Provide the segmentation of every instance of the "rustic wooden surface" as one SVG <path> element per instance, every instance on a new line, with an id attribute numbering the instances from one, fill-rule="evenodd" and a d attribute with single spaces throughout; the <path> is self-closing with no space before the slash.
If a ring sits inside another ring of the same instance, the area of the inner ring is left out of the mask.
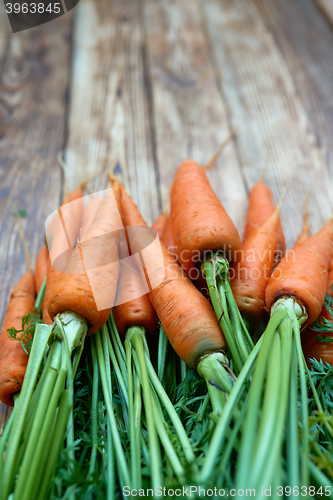
<path id="1" fill-rule="evenodd" d="M 88 184 L 90 191 L 107 187 L 107 174 L 114 166 L 150 224 L 167 204 L 173 175 L 178 165 L 189 156 L 204 165 L 232 130 L 236 134 L 208 174 L 216 191 L 241 232 L 243 227 L 247 194 L 254 182 L 263 175 L 277 200 L 286 184 L 289 188 L 281 211 L 287 240 L 289 247 L 300 231 L 305 192 L 309 197 L 311 230 L 316 231 L 332 211 L 333 141 L 333 0 L 122 0 L 81 0 L 74 11 L 44 26 L 12 35 L 2 11 L 0 15 L 0 226 L 0 323 L 3 318 L 11 287 L 28 268 L 19 231 L 22 224 L 33 261 L 42 243 L 45 217 L 59 205 L 64 189 L 64 177 L 57 161 L 57 153 L 63 150 L 69 187 L 73 188 L 87 176 L 91 177 Z M 8 409 L 0 404 L 0 428 L 8 418 Z M 27 217 L 19 221 L 12 213 L 17 209 L 27 209 Z"/>

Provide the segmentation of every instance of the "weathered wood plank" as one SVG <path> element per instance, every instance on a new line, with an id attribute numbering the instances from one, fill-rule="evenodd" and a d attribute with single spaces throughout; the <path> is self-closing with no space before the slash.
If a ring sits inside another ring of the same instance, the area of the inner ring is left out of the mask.
<path id="1" fill-rule="evenodd" d="M 182 161 L 190 157 L 202 165 L 206 164 L 221 142 L 228 134 L 230 129 L 224 103 L 217 85 L 215 71 L 211 61 L 199 3 L 191 0 L 145 0 L 144 19 L 146 31 L 147 60 L 152 92 L 153 115 L 156 137 L 156 153 L 161 183 L 163 201 L 167 200 L 175 171 Z M 239 229 L 242 229 L 246 204 L 246 196 L 233 140 L 231 141 L 216 164 L 208 174 L 214 188 Z"/>
<path id="2" fill-rule="evenodd" d="M 145 82 L 142 48 L 143 36 L 139 15 L 139 1 L 81 0 L 76 10 L 70 108 L 69 113 L 68 142 L 66 150 L 66 163 L 68 167 L 71 188 L 80 182 L 85 175 L 104 172 L 104 177 L 91 184 L 96 189 L 106 188 L 107 183 L 106 174 L 115 163 L 119 163 L 122 173 L 121 178 L 149 223 L 159 214 L 157 178 L 154 167 Z"/>
<path id="3" fill-rule="evenodd" d="M 11 288 L 28 269 L 19 229 L 20 222 L 13 214 L 14 208 L 27 210 L 27 217 L 21 220 L 33 262 L 43 241 L 45 218 L 58 206 L 62 182 L 61 170 L 57 162 L 57 154 L 63 147 L 65 136 L 66 114 L 66 97 L 69 75 L 70 45 L 69 39 L 71 24 L 71 16 L 67 15 L 53 22 L 54 32 L 48 32 L 39 28 L 8 36 L 7 50 L 2 60 L 2 71 L 0 77 L 0 227 L 0 267 L 1 271 L 0 294 L 0 324 L 2 324 Z M 7 418 L 7 408 L 0 404 L 0 427 Z"/>
<path id="4" fill-rule="evenodd" d="M 333 1 L 331 0 L 315 0 L 317 4 L 329 21 L 330 22 L 333 24 Z"/>
<path id="5" fill-rule="evenodd" d="M 232 126 L 238 133 L 237 140 L 239 156 L 243 165 L 244 176 L 249 187 L 265 172 L 265 180 L 271 187 L 276 199 L 286 185 L 290 188 L 282 207 L 282 213 L 288 246 L 292 244 L 301 228 L 301 216 L 304 204 L 304 194 L 307 192 L 311 198 L 311 212 L 310 217 L 312 229 L 317 230 L 324 220 L 331 215 L 331 184 L 326 166 L 321 157 L 310 129 L 309 119 L 299 99 L 285 61 L 281 55 L 270 32 L 268 32 L 253 1 L 244 2 L 240 0 L 208 0 L 202 3 L 207 21 L 207 26 L 220 76 L 221 88 L 227 102 Z"/>
<path id="6" fill-rule="evenodd" d="M 276 43 L 283 55 L 294 82 L 296 89 L 309 118 L 309 123 L 316 138 L 317 143 L 329 168 L 330 175 L 333 176 L 333 144 L 332 140 L 333 124 L 333 29 L 323 16 L 313 0 L 294 0 L 290 2 L 283 0 L 257 0 L 257 5 L 266 24 L 273 33 Z"/>

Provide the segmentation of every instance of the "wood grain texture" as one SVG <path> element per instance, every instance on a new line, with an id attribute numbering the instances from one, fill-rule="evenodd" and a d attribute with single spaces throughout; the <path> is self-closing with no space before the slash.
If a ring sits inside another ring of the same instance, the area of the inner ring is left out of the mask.
<path id="1" fill-rule="evenodd" d="M 43 241 L 45 219 L 59 204 L 62 182 L 61 170 L 57 162 L 57 154 L 63 147 L 65 135 L 66 113 L 66 94 L 68 85 L 70 52 L 69 41 L 71 20 L 69 15 L 55 21 L 57 28 L 53 33 L 35 29 L 8 36 L 7 48 L 2 60 L 2 68 L 0 76 L 0 241 L 0 267 L 1 271 L 0 294 L 0 324 L 2 324 L 11 289 L 28 268 L 23 248 L 19 225 L 22 225 L 33 262 Z M 19 219 L 12 214 L 16 208 L 27 210 L 27 218 Z M 7 408 L 0 404 L 0 427 L 7 417 Z"/>
<path id="2" fill-rule="evenodd" d="M 331 0 L 314 0 L 327 18 L 332 25 L 333 23 L 333 1 Z"/>
<path id="3" fill-rule="evenodd" d="M 156 139 L 156 154 L 161 182 L 162 197 L 165 204 L 168 199 L 173 176 L 178 166 L 187 158 L 191 158 L 202 165 L 206 164 L 224 138 L 229 134 L 230 130 L 225 105 L 218 88 L 207 42 L 200 5 L 196 0 L 144 0 L 144 19 L 146 34 L 147 60 L 151 89 L 153 119 Z M 235 150 L 234 142 L 230 141 L 219 159 L 208 175 L 216 192 L 239 229 L 242 229 L 246 204 L 246 195 Z"/>
<path id="4" fill-rule="evenodd" d="M 293 79 L 294 85 L 308 116 L 310 125 L 318 146 L 322 151 L 323 158 L 328 166 L 330 174 L 333 178 L 333 144 L 332 140 L 333 128 L 333 94 L 332 90 L 333 74 L 333 32 L 332 28 L 325 18 L 320 13 L 316 4 L 313 0 L 295 0 L 288 2 L 284 0 L 255 0 L 260 12 L 267 26 L 272 32 L 277 45 L 283 56 Z M 330 3 L 333 9 L 333 2 Z"/>
<path id="5" fill-rule="evenodd" d="M 121 180 L 134 198 L 147 222 L 151 223 L 159 213 L 158 188 L 153 159 L 144 71 L 142 46 L 143 42 L 142 26 L 140 22 L 138 1 L 81 0 L 76 10 L 74 38 L 71 94 L 69 116 L 68 141 L 65 155 L 69 173 L 70 186 L 73 187 L 81 181 L 84 176 L 96 173 L 105 174 L 102 178 L 96 179 L 91 184 L 95 190 L 107 187 L 107 173 L 117 162 L 121 170 Z"/>
<path id="6" fill-rule="evenodd" d="M 201 2 L 206 16 L 207 26 L 220 76 L 221 88 L 227 102 L 232 126 L 238 132 L 237 139 L 238 151 L 247 185 L 250 188 L 264 172 L 264 179 L 272 189 L 276 201 L 286 185 L 289 189 L 281 210 L 288 247 L 294 242 L 301 228 L 305 193 L 309 194 L 311 206 L 310 222 L 313 230 L 317 230 L 332 213 L 331 201 L 332 189 L 327 169 L 316 143 L 316 138 L 311 131 L 310 120 L 297 93 L 288 67 L 271 34 L 267 29 L 254 2 L 238 0 L 209 0 Z"/>

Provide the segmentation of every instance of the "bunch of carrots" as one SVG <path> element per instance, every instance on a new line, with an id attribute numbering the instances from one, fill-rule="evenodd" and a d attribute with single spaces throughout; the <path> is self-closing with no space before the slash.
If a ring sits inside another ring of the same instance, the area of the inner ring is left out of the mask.
<path id="1" fill-rule="evenodd" d="M 0 338 L 0 400 L 14 408 L 0 442 L 0 499 L 82 498 L 86 495 L 111 499 L 135 489 L 197 485 L 203 487 L 236 488 L 237 493 L 253 487 L 259 496 L 262 488 L 306 493 L 302 496 L 320 495 L 320 487 L 333 496 L 333 427 L 331 386 L 333 355 L 333 219 L 311 237 L 306 211 L 301 235 L 287 253 L 280 214 L 283 195 L 275 208 L 270 190 L 261 180 L 251 190 L 243 239 L 210 185 L 205 168 L 188 159 L 177 169 L 170 193 L 170 214 L 163 213 L 150 229 L 122 184 L 111 176 L 111 187 L 101 195 L 84 196 L 83 185 L 67 195 L 57 213 L 52 216 L 47 231 L 47 244 L 39 252 L 34 273 L 30 270 L 12 290 Z"/>

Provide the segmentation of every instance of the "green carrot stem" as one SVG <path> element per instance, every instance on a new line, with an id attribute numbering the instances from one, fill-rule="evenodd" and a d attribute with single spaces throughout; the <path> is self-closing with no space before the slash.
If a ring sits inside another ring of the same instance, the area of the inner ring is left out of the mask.
<path id="1" fill-rule="evenodd" d="M 166 355 L 169 341 L 166 335 L 162 326 L 161 325 L 159 332 L 158 350 L 157 369 L 158 377 L 161 382 L 163 385 L 166 359 Z"/>
<path id="2" fill-rule="evenodd" d="M 249 354 L 252 350 L 254 346 L 253 341 L 246 327 L 239 310 L 231 289 L 229 277 L 223 281 L 223 289 L 226 295 L 231 317 L 236 338 L 238 342 L 240 351 L 241 351 L 243 358 L 244 363 Z"/>
<path id="3" fill-rule="evenodd" d="M 45 382 L 49 373 L 50 366 L 55 353 L 59 346 L 59 341 L 54 341 L 47 355 L 47 360 L 44 365 L 42 374 L 35 390 L 31 398 L 27 413 L 25 420 L 25 424 L 21 438 L 21 443 L 16 457 L 14 469 L 18 470 L 25 452 L 26 447 L 31 435 L 33 425 L 35 424 L 37 408 L 40 405 L 41 397 Z"/>
<path id="4" fill-rule="evenodd" d="M 107 491 L 107 500 L 113 500 L 115 497 L 115 479 L 116 481 L 115 472 L 115 458 L 110 420 L 107 416 L 107 464 L 106 475 L 107 481 L 106 479 Z"/>
<path id="5" fill-rule="evenodd" d="M 219 301 L 221 303 L 222 307 L 223 315 L 229 329 L 231 333 L 232 331 L 232 324 L 227 301 L 227 297 L 223 287 L 223 281 L 215 278 L 216 284 L 215 289 L 215 293 L 219 294 L 218 295 Z"/>
<path id="6" fill-rule="evenodd" d="M 140 462 L 137 461 L 138 455 L 137 444 L 137 437 L 135 425 L 134 397 L 132 363 L 132 352 L 131 343 L 129 340 L 125 340 L 125 349 L 127 361 L 127 378 L 128 382 L 129 422 L 129 434 L 130 446 L 131 462 L 132 482 L 133 488 L 140 489 L 141 482 L 141 467 Z"/>
<path id="7" fill-rule="evenodd" d="M 221 392 L 230 393 L 236 378 L 229 368 L 229 364 L 228 359 L 223 352 L 215 352 L 202 357 L 197 367 L 197 370 L 201 377 L 211 384 L 218 388 Z"/>
<path id="8" fill-rule="evenodd" d="M 77 349 L 78 353 L 78 357 L 80 357 L 83 349 L 84 341 L 88 330 L 86 320 L 78 314 L 70 311 L 66 311 L 59 314 L 54 318 L 54 323 L 59 336 L 63 339 L 63 347 L 67 360 L 67 372 L 66 387 L 68 390 L 70 411 L 67 426 L 67 436 L 68 458 L 67 468 L 69 473 L 72 473 L 75 461 L 74 440 L 74 417 L 73 413 L 74 401 L 74 373 L 72 363 L 72 352 Z M 78 363 L 78 361 L 75 357 L 76 367 Z M 71 494 L 71 499 L 73 499 L 73 494 Z"/>
<path id="9" fill-rule="evenodd" d="M 23 460 L 20 471 L 19 481 L 14 493 L 14 497 L 19 499 L 24 498 L 28 499 L 34 485 L 29 474 L 31 466 L 31 462 L 34 460 L 36 464 L 35 469 L 32 474 L 38 475 L 42 465 L 35 461 L 41 458 L 49 429 L 53 422 L 52 415 L 48 410 L 52 407 L 55 414 L 59 397 L 59 390 L 55 400 L 53 400 L 53 392 L 61 362 L 67 376 L 67 384 L 72 375 L 71 358 L 69 350 L 69 345 L 72 351 L 85 334 L 87 328 L 83 319 L 74 313 L 63 313 L 55 318 L 55 334 L 63 340 L 54 339 L 48 358 L 46 375 L 41 377 L 40 384 L 42 388 L 37 392 L 38 398 L 35 402 L 35 410 L 33 423 L 26 448 L 24 452 Z M 40 430 L 46 423 L 49 427 L 44 431 L 43 442 L 40 449 L 36 454 L 36 448 L 41 439 Z M 73 408 L 73 384 L 71 384 L 69 392 L 70 408 Z"/>
<path id="10" fill-rule="evenodd" d="M 167 394 L 164 389 L 160 380 L 155 371 L 153 366 L 147 353 L 146 353 L 145 357 L 149 378 L 157 394 L 168 414 L 177 434 L 181 444 L 183 448 L 184 453 L 187 460 L 191 465 L 195 460 L 195 456 L 191 444 L 177 413 Z"/>
<path id="11" fill-rule="evenodd" d="M 124 379 L 126 380 L 126 354 L 115 322 L 114 317 L 112 311 L 107 322 L 109 329 L 110 335 L 114 344 L 114 348 L 117 355 L 117 358 L 122 361 L 120 365 L 124 369 L 123 374 Z"/>
<path id="12" fill-rule="evenodd" d="M 244 418 L 247 407 L 248 401 L 248 395 L 247 395 L 243 405 L 239 414 L 235 420 L 232 430 L 229 437 L 225 448 L 223 452 L 221 460 L 217 470 L 223 473 L 229 463 L 231 454 L 234 448 L 236 448 L 237 437 Z M 238 448 L 239 444 L 237 447 Z"/>
<path id="13" fill-rule="evenodd" d="M 88 477 L 92 477 L 95 470 L 97 454 L 98 438 L 98 400 L 99 378 L 99 369 L 97 357 L 96 350 L 94 343 L 91 343 L 92 362 L 93 370 L 93 376 L 92 395 L 90 417 L 91 415 L 91 429 L 92 447 L 90 461 Z"/>
<path id="14" fill-rule="evenodd" d="M 270 453 L 267 444 L 270 440 L 271 436 L 274 432 L 277 424 L 276 420 L 278 413 L 280 403 L 278 395 L 280 395 L 281 389 L 280 385 L 282 364 L 281 359 L 281 341 L 280 337 L 277 333 L 273 339 L 272 346 L 268 357 L 266 379 L 265 387 L 263 397 L 259 428 L 254 449 L 254 459 L 250 469 L 254 471 L 254 476 L 252 476 L 253 484 L 256 480 L 256 475 L 258 474 L 268 458 L 265 454 Z"/>
<path id="15" fill-rule="evenodd" d="M 217 279 L 217 286 L 220 299 L 221 301 L 221 296 L 225 295 L 227 305 L 227 309 L 231 320 L 231 326 L 230 331 L 233 336 L 238 354 L 242 364 L 243 365 L 247 358 L 250 351 L 245 343 L 239 317 L 240 315 L 236 304 L 233 297 L 230 287 L 229 286 L 230 291 L 228 290 L 227 285 L 228 281 L 226 280 Z"/>
<path id="16" fill-rule="evenodd" d="M 280 370 L 280 376 L 281 380 L 280 391 L 277 397 L 279 398 L 279 402 L 275 428 L 272 434 L 269 445 L 267 444 L 269 448 L 268 458 L 258 480 L 258 485 L 262 485 L 266 488 L 272 484 L 276 469 L 280 468 L 282 446 L 285 429 L 287 410 L 290 388 L 290 371 L 293 336 L 293 330 L 292 321 L 289 319 L 285 319 L 281 324 L 279 328 L 281 339 L 281 354 L 282 366 Z"/>
<path id="17" fill-rule="evenodd" d="M 50 483 L 50 480 L 55 470 L 56 466 L 63 443 L 69 415 L 70 411 L 70 397 L 69 392 L 67 389 L 62 392 L 61 396 L 54 430 L 52 440 L 52 445 L 48 457 L 45 470 L 40 488 L 38 492 L 37 500 L 44 500 Z"/>
<path id="18" fill-rule="evenodd" d="M 24 429 L 25 419 L 28 411 L 29 405 L 36 383 L 43 357 L 50 337 L 52 333 L 52 326 L 37 324 L 31 352 L 19 400 L 17 401 L 18 407 L 13 419 L 12 430 L 8 443 L 2 477 L 3 478 L 0 495 L 1 500 L 7 500 L 13 484 L 16 472 L 13 468 L 15 463 L 18 450 L 21 441 L 21 437 Z"/>
<path id="19" fill-rule="evenodd" d="M 142 407 L 141 390 L 141 386 L 140 381 L 137 375 L 134 380 L 134 400 L 133 404 L 134 422 L 135 435 L 136 445 L 136 451 L 137 455 L 135 459 L 137 464 L 137 466 L 139 473 L 139 478 L 141 481 L 141 463 L 140 442 L 142 437 L 141 426 L 141 415 Z M 141 488 L 141 482 L 140 484 L 139 488 Z"/>
<path id="20" fill-rule="evenodd" d="M 158 435 L 162 444 L 164 450 L 170 462 L 170 467 L 173 473 L 175 473 L 177 477 L 180 484 L 185 484 L 184 469 L 180 462 L 180 461 L 171 442 L 168 434 L 166 430 L 168 426 L 165 420 L 159 401 L 157 394 L 153 387 L 151 387 L 152 402 L 154 413 L 154 420 L 156 427 Z M 142 386 L 143 380 L 138 357 L 135 351 L 133 356 L 137 372 L 137 376 Z"/>
<path id="21" fill-rule="evenodd" d="M 141 445 L 141 449 L 143 460 L 146 466 L 146 467 L 150 468 L 150 458 L 148 448 L 146 441 L 147 434 L 147 430 L 141 425 L 141 421 L 144 414 L 142 412 L 142 399 L 139 403 L 138 399 L 138 407 L 135 412 L 139 412 L 139 408 L 141 413 L 137 415 L 136 419 L 139 423 L 139 427 L 141 432 L 141 434 L 138 438 Z M 137 354 L 135 350 L 136 349 L 132 349 L 132 357 L 134 364 L 135 372 L 133 372 L 137 375 L 133 378 L 138 388 L 138 398 L 140 397 L 142 385 L 140 368 Z M 137 449 L 140 450 L 140 445 Z"/>
<path id="22" fill-rule="evenodd" d="M 210 400 L 209 394 L 207 393 L 200 408 L 198 412 L 198 415 L 196 420 L 197 422 L 201 422 L 204 416 L 204 414 L 207 408 L 208 404 Z"/>
<path id="23" fill-rule="evenodd" d="M 45 277 L 42 284 L 42 285 L 38 294 L 36 298 L 35 305 L 35 309 L 39 310 L 43 301 L 45 293 L 46 287 L 46 275 Z"/>
<path id="24" fill-rule="evenodd" d="M 113 390 L 111 386 L 111 377 L 110 358 L 114 369 L 116 373 L 116 383 L 118 387 L 120 399 L 120 403 L 122 410 L 122 415 L 125 427 L 127 432 L 129 432 L 128 398 L 127 389 L 127 381 L 126 362 L 126 358 L 123 364 L 121 357 L 120 361 L 121 365 L 119 366 L 111 340 L 109 331 L 106 325 L 104 325 L 101 331 L 101 335 L 105 359 L 105 363 L 109 379 L 110 394 L 112 394 Z M 119 337 L 118 331 L 116 331 L 116 335 Z M 125 367 L 123 365 L 125 362 Z"/>
<path id="25" fill-rule="evenodd" d="M 247 360 L 235 383 L 232 391 L 227 399 L 225 406 L 212 436 L 208 450 L 202 469 L 199 475 L 199 484 L 206 484 L 209 480 L 220 452 L 234 412 L 244 392 L 254 367 L 255 362 L 262 344 L 262 339 L 261 337 L 255 346 Z"/>
<path id="26" fill-rule="evenodd" d="M 39 402 L 40 396 L 45 378 L 52 358 L 52 352 L 56 347 L 56 342 L 52 342 L 50 349 L 44 354 L 44 360 L 46 356 L 46 360 L 42 369 L 42 373 L 35 389 L 32 396 L 30 401 L 28 411 L 25 420 L 23 435 L 23 440 L 25 440 L 25 437 L 30 435 L 32 425 L 33 425 L 36 408 Z"/>
<path id="27" fill-rule="evenodd" d="M 127 377 L 125 380 L 122 373 L 123 373 L 123 366 L 121 369 L 119 364 L 109 335 L 105 336 L 107 337 L 108 348 L 112 364 L 114 370 L 122 392 L 123 397 L 128 408 L 129 405 L 127 391 Z M 121 361 L 122 364 L 122 358 L 120 361 Z"/>
<path id="28" fill-rule="evenodd" d="M 161 461 L 160 448 L 158 440 L 154 417 L 150 385 L 149 380 L 144 349 L 144 345 L 142 337 L 144 336 L 144 328 L 135 326 L 128 329 L 126 337 L 132 344 L 136 352 L 139 362 L 142 379 L 143 396 L 145 404 L 145 411 L 148 433 L 148 438 L 150 458 L 150 463 L 152 483 L 153 488 L 164 485 L 161 473 Z"/>
<path id="29" fill-rule="evenodd" d="M 200 376 L 206 380 L 207 386 L 213 409 L 213 416 L 214 420 L 218 419 L 221 413 L 228 395 L 231 392 L 235 378 L 228 366 L 228 360 L 225 354 L 221 352 L 217 352 L 205 356 L 201 359 L 197 367 L 197 370 Z"/>
<path id="30" fill-rule="evenodd" d="M 226 320 L 224 317 L 224 311 L 222 310 L 216 283 L 215 268 L 211 262 L 205 262 L 201 265 L 205 275 L 209 292 L 214 310 L 218 319 L 232 357 L 237 373 L 242 369 L 243 364 L 238 348 L 233 331 L 230 329 Z"/>
<path id="31" fill-rule="evenodd" d="M 35 479 L 35 485 L 39 485 L 41 484 L 49 454 L 51 449 L 53 445 L 53 434 L 57 417 L 61 395 L 65 387 L 65 381 L 67 374 L 67 370 L 65 364 L 62 363 L 57 380 L 55 388 L 53 392 L 52 399 L 53 400 L 49 408 L 47 418 L 50 421 L 48 432 L 45 428 L 45 434 L 44 443 L 40 440 L 38 444 L 38 448 L 40 445 L 40 457 L 38 463 L 36 459 L 36 464 L 39 464 L 38 468 L 38 472 Z M 54 411 L 54 405 L 56 405 L 56 409 Z"/>
<path id="32" fill-rule="evenodd" d="M 300 329 L 298 323 L 295 327 L 294 335 L 297 355 L 299 368 L 299 372 L 301 395 L 301 404 L 302 426 L 302 444 L 301 451 L 302 449 L 301 460 L 301 481 L 302 485 L 309 486 L 309 458 L 310 443 L 308 421 L 309 410 L 308 403 L 308 394 L 305 367 L 305 362 L 302 349 L 300 335 Z"/>
<path id="33" fill-rule="evenodd" d="M 110 356 L 109 345 L 109 337 L 108 330 L 105 325 L 104 325 L 99 333 L 98 337 L 99 337 L 104 353 L 104 361 L 106 370 L 107 380 L 107 385 L 110 395 L 111 401 L 112 399 L 112 391 L 113 393 L 111 374 Z"/>
<path id="34" fill-rule="evenodd" d="M 140 438 L 142 453 L 143 458 L 143 462 L 145 465 L 145 466 L 149 468 L 150 466 L 150 458 L 148 448 L 145 440 L 142 434 L 141 434 Z"/>
<path id="35" fill-rule="evenodd" d="M 262 470 L 272 454 L 271 446 L 269 444 L 273 435 L 278 427 L 279 409 L 280 404 L 279 397 L 281 397 L 281 380 L 282 376 L 281 371 L 281 340 L 279 335 L 275 333 L 267 365 L 267 377 L 263 396 L 262 409 L 260 417 L 259 431 L 256 440 L 253 452 L 253 457 L 249 466 L 249 470 L 248 477 L 243 481 L 249 480 L 248 484 L 252 485 L 257 484 L 258 478 L 262 472 Z M 275 463 L 275 471 L 278 466 L 278 456 Z"/>
<path id="36" fill-rule="evenodd" d="M 309 470 L 312 481 L 311 482 L 315 484 L 317 488 L 323 487 L 322 488 L 330 494 L 326 495 L 325 493 L 325 498 L 333 498 L 333 484 L 325 474 L 310 460 L 309 461 Z"/>
<path id="37" fill-rule="evenodd" d="M 32 493 L 33 490 L 37 491 L 44 471 L 44 464 L 42 460 L 49 434 L 53 432 L 53 427 L 54 423 L 60 396 L 64 389 L 67 373 L 66 367 L 61 367 L 56 382 L 43 424 L 36 448 L 33 454 L 30 466 L 26 470 L 26 477 L 24 474 L 23 469 L 21 469 L 17 485 L 15 489 L 14 498 L 17 498 L 21 500 L 30 500 L 37 495 Z"/>
<path id="38" fill-rule="evenodd" d="M 181 381 L 184 381 L 186 377 L 187 373 L 187 365 L 181 358 L 180 361 L 180 365 L 181 377 Z"/>
<path id="39" fill-rule="evenodd" d="M 301 486 L 299 466 L 299 454 L 298 450 L 299 446 L 298 437 L 298 390 L 298 363 L 295 343 L 293 341 L 291 367 L 290 390 L 287 421 L 286 453 L 286 461 L 287 465 L 286 469 L 288 480 L 287 478 L 287 483 L 292 488 L 296 486 Z"/>
<path id="40" fill-rule="evenodd" d="M 100 371 L 103 393 L 109 419 L 110 419 L 111 430 L 113 438 L 113 443 L 121 482 L 126 485 L 130 485 L 130 476 L 123 448 L 122 447 L 121 441 L 113 409 L 112 401 L 111 380 L 110 358 L 108 354 L 103 354 L 103 350 L 100 332 L 97 332 L 92 339 L 92 342 L 95 342 L 97 353 L 98 363 Z M 104 349 L 108 344 L 104 342 Z"/>
<path id="41" fill-rule="evenodd" d="M 226 397 L 226 393 L 222 390 L 221 389 L 216 387 L 213 383 L 208 380 L 207 382 L 206 380 L 208 392 L 212 407 L 213 411 L 213 412 L 210 416 L 216 424 L 222 412 L 225 405 Z"/>
<path id="42" fill-rule="evenodd" d="M 246 430 L 243 435 L 241 446 L 241 450 L 238 461 L 237 476 L 245 484 L 248 479 L 248 470 L 251 465 L 253 450 L 257 432 L 257 422 L 260 409 L 266 372 L 266 368 L 277 327 L 284 316 L 284 312 L 271 318 L 268 324 L 265 332 L 262 337 L 262 343 L 254 371 L 249 394 L 249 408 L 245 418 L 244 427 Z"/>
<path id="43" fill-rule="evenodd" d="M 155 418 L 155 423 L 159 437 L 161 441 L 164 450 L 169 460 L 173 470 L 177 477 L 181 485 L 183 485 L 186 483 L 185 476 L 185 471 L 176 453 L 168 435 L 166 431 L 166 423 L 163 417 L 163 414 L 157 399 L 156 395 L 154 393 L 152 400 Z"/>
<path id="44" fill-rule="evenodd" d="M 73 379 L 75 377 L 78 367 L 84 348 L 84 344 L 86 336 L 87 335 L 83 335 L 80 344 L 76 347 L 73 354 L 74 354 L 72 364 Z"/>
<path id="45" fill-rule="evenodd" d="M 15 401 L 13 410 L 10 416 L 10 418 L 5 425 L 3 433 L 0 440 L 0 477 L 2 473 L 3 462 L 4 458 L 4 453 L 6 448 L 6 444 L 10 435 L 10 434 L 15 416 L 16 410 L 18 406 Z"/>

